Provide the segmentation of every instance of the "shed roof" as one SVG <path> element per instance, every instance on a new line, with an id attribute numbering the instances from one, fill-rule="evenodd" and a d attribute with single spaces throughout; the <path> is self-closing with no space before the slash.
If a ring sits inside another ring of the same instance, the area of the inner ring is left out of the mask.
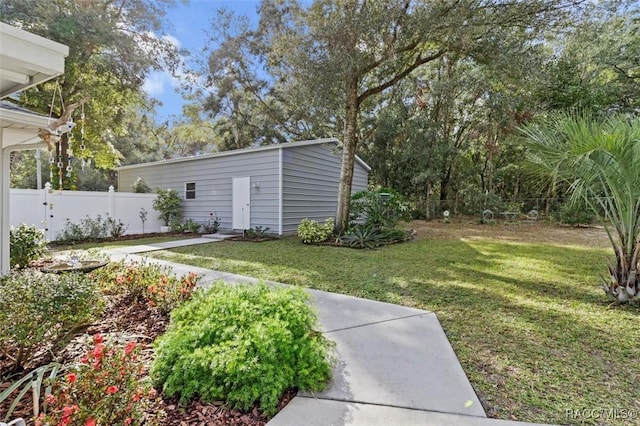
<path id="1" fill-rule="evenodd" d="M 162 165 L 167 164 L 207 159 L 212 158 L 236 155 L 241 155 L 251 153 L 271 150 L 292 148 L 311 145 L 329 144 L 332 143 L 340 147 L 340 141 L 335 138 L 324 138 L 302 141 L 290 142 L 279 144 L 249 148 L 226 151 L 210 154 L 175 159 L 163 160 L 153 162 L 136 164 L 118 167 L 116 170 L 123 170 Z M 356 156 L 356 161 L 364 168 L 368 171 L 372 170 L 360 157 Z"/>

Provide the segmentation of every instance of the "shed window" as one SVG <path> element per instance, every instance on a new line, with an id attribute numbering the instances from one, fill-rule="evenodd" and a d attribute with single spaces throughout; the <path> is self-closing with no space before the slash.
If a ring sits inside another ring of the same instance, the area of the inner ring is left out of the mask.
<path id="1" fill-rule="evenodd" d="M 186 183 L 185 186 L 185 199 L 196 199 L 196 183 L 192 182 L 190 183 Z"/>

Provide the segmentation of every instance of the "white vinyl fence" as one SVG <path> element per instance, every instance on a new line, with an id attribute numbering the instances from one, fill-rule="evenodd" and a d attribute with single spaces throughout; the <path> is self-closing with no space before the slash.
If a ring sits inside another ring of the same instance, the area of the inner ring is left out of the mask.
<path id="1" fill-rule="evenodd" d="M 140 212 L 143 207 L 147 212 L 147 219 L 144 225 L 144 233 L 159 232 L 162 224 L 158 218 L 158 214 L 153 208 L 152 204 L 157 194 L 121 193 L 117 192 L 111 187 L 108 192 L 66 191 L 52 190 L 48 182 L 43 190 L 23 189 L 10 189 L 10 223 L 13 227 L 24 223 L 34 225 L 44 230 L 47 240 L 55 240 L 58 234 L 64 229 L 67 219 L 72 223 L 79 224 L 81 220 L 87 218 L 96 219 L 99 214 L 104 219 L 110 217 L 116 221 L 121 221 L 127 229 L 125 234 L 139 234 L 143 233 L 142 222 L 139 216 Z"/>

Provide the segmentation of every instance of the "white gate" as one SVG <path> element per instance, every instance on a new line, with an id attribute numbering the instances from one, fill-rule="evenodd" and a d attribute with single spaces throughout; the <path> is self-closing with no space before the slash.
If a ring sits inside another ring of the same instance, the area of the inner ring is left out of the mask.
<path id="1" fill-rule="evenodd" d="M 250 177 L 232 178 L 232 228 L 238 230 L 243 230 L 251 227 L 250 220 Z"/>

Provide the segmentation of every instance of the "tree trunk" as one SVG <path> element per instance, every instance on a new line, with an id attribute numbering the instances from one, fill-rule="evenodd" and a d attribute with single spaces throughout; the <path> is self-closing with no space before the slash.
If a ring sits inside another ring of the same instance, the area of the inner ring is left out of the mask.
<path id="1" fill-rule="evenodd" d="M 427 183 L 426 199 L 425 206 L 426 204 L 425 211 L 425 220 L 427 221 L 431 220 L 431 204 L 432 188 L 432 184 L 429 180 Z"/>
<path id="2" fill-rule="evenodd" d="M 344 232 L 348 224 L 353 175 L 357 144 L 357 120 L 359 107 L 358 92 L 358 78 L 353 78 L 347 82 L 346 93 L 346 105 L 345 122 L 343 140 L 343 151 L 341 169 L 336 217 L 336 230 L 340 233 Z"/>
<path id="3" fill-rule="evenodd" d="M 486 166 L 485 170 L 487 183 L 486 184 L 486 189 L 489 193 L 493 194 L 495 193 L 494 182 L 495 168 L 494 159 L 497 153 L 497 137 L 492 136 L 490 132 L 487 136 L 487 140 L 486 145 L 487 151 Z"/>
<path id="4" fill-rule="evenodd" d="M 453 166 L 449 165 L 446 170 L 440 183 L 440 205 L 441 209 L 445 210 L 449 208 L 447 199 L 449 194 L 448 195 L 449 185 L 450 181 L 452 172 L 452 167 Z"/>

